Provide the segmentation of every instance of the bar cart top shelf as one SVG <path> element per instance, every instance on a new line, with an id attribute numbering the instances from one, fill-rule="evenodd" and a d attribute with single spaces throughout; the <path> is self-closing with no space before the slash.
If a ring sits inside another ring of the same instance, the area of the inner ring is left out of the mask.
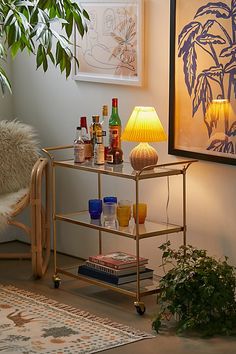
<path id="1" fill-rule="evenodd" d="M 62 147 L 48 148 L 42 149 L 53 161 L 54 166 L 58 166 L 75 169 L 102 174 L 126 178 L 134 180 L 140 179 L 139 180 L 152 178 L 166 176 L 182 174 L 182 171 L 187 169 L 193 162 L 197 162 L 197 160 L 191 159 L 172 162 L 163 164 L 159 164 L 151 166 L 146 167 L 140 171 L 135 171 L 132 167 L 129 162 L 124 162 L 118 165 L 114 165 L 105 163 L 104 165 L 96 165 L 93 160 L 89 160 L 82 163 L 75 163 L 73 159 L 64 160 L 60 159 L 55 159 L 51 151 L 68 149 L 73 146 L 60 146 Z"/>

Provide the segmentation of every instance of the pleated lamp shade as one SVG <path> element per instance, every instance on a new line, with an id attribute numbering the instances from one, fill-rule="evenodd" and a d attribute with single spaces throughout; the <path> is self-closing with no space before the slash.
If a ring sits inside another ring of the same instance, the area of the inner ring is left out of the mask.
<path id="1" fill-rule="evenodd" d="M 139 171 L 143 169 L 144 167 L 154 165 L 158 162 L 158 156 L 156 150 L 147 143 L 152 142 L 157 142 L 166 141 L 167 137 L 159 118 L 154 108 L 152 107 L 144 107 L 136 106 L 133 111 L 122 134 L 121 139 L 126 141 L 139 142 L 140 144 L 133 149 L 130 154 L 130 160 L 131 164 L 134 169 Z"/>

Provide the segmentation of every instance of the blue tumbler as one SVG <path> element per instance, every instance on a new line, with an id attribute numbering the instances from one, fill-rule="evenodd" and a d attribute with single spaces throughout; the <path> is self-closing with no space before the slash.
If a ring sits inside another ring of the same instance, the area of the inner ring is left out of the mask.
<path id="1" fill-rule="evenodd" d="M 100 199 L 90 199 L 88 205 L 89 203 L 89 211 L 91 219 L 100 219 L 102 211 L 102 200 Z"/>

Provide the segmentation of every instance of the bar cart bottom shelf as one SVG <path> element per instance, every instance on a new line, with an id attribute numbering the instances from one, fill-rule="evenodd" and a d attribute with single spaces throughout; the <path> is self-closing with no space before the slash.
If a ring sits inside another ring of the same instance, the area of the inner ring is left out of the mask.
<path id="1" fill-rule="evenodd" d="M 137 288 L 136 281 L 120 285 L 116 285 L 96 279 L 91 277 L 78 274 L 78 268 L 79 264 L 73 266 L 62 268 L 57 268 L 56 272 L 53 276 L 54 288 L 59 288 L 61 284 L 61 279 L 59 273 L 65 275 L 71 278 L 72 277 L 90 284 L 112 290 L 126 295 L 130 297 L 135 298 L 134 305 L 136 310 L 139 315 L 143 315 L 146 309 L 144 302 L 137 299 Z M 148 295 L 155 294 L 159 292 L 159 283 L 160 277 L 154 274 L 153 279 L 146 279 L 140 281 L 140 298 Z"/>

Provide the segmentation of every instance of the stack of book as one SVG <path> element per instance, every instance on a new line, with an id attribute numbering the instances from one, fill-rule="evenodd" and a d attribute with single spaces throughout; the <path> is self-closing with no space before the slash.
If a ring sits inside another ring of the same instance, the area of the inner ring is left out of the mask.
<path id="1" fill-rule="evenodd" d="M 84 264 L 79 266 L 78 273 L 82 275 L 88 276 L 106 282 L 117 285 L 133 282 L 137 280 L 137 260 L 136 256 L 132 255 L 122 252 L 115 252 L 103 255 L 90 256 L 88 260 Z M 153 278 L 153 270 L 145 267 L 148 262 L 147 258 L 139 257 L 139 268 L 140 280 L 146 279 Z"/>

